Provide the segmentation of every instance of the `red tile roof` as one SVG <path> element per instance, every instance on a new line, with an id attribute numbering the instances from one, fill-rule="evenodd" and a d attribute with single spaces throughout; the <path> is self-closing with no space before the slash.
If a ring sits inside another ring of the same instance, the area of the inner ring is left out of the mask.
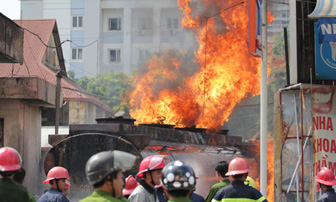
<path id="1" fill-rule="evenodd" d="M 39 37 L 31 33 L 24 29 L 24 36 L 23 55 L 24 61 L 22 65 L 15 63 L 0 63 L 0 78 L 31 77 L 36 77 L 41 79 L 55 86 L 56 86 L 56 73 L 50 69 L 42 63 L 44 54 L 47 48 L 41 41 L 48 45 L 49 38 L 53 36 L 53 31 L 56 26 L 56 31 L 58 32 L 56 23 L 56 19 L 37 19 L 35 20 L 14 20 L 18 25 L 38 35 Z M 63 100 L 70 100 L 85 101 L 90 102 L 98 106 L 111 113 L 116 113 L 110 107 L 93 96 L 88 94 L 87 92 L 75 83 L 68 78 L 63 75 L 62 82 Z"/>

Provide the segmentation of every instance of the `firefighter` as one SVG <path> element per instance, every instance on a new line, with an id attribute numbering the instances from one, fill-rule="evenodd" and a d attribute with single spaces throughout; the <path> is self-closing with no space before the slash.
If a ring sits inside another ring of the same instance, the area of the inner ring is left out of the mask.
<path id="1" fill-rule="evenodd" d="M 15 183 L 12 179 L 15 171 L 20 169 L 22 166 L 22 162 L 20 154 L 13 148 L 9 147 L 3 147 L 1 148 L 0 149 L 0 174 L 3 178 L 0 178 L 0 201 L 3 202 L 28 202 L 30 201 L 29 196 L 27 190 L 26 190 Z"/>
<path id="2" fill-rule="evenodd" d="M 129 196 L 133 191 L 139 184 L 136 180 L 132 175 L 129 175 L 125 180 L 125 187 L 122 191 L 122 193 L 127 199 Z"/>
<path id="3" fill-rule="evenodd" d="M 252 187 L 256 189 L 258 189 L 257 185 L 253 178 L 252 178 L 249 176 L 248 175 L 245 181 L 245 184 Z"/>
<path id="4" fill-rule="evenodd" d="M 169 160 L 170 159 L 166 156 L 162 155 L 156 155 L 152 156 L 149 156 L 143 159 L 140 164 L 139 169 L 139 171 L 136 176 L 141 178 L 139 185 L 135 189 L 128 198 L 130 202 L 156 202 L 157 198 L 155 192 L 155 185 L 159 185 L 160 183 L 160 179 L 162 175 L 162 170 L 166 164 Z"/>
<path id="5" fill-rule="evenodd" d="M 22 166 L 19 170 L 15 171 L 13 178 L 14 182 L 20 186 L 24 189 L 27 190 L 30 200 L 30 202 L 36 202 L 35 196 L 32 194 L 28 192 L 27 188 L 23 186 L 24 179 L 26 174 L 25 170 Z"/>
<path id="6" fill-rule="evenodd" d="M 195 190 L 196 183 L 196 179 L 194 170 L 187 164 L 186 164 L 181 161 L 178 160 L 171 162 L 163 168 L 163 174 L 161 180 L 164 190 L 165 193 L 168 199 L 168 202 L 192 202 L 189 198 L 190 194 Z"/>
<path id="7" fill-rule="evenodd" d="M 39 198 L 38 202 L 70 202 L 62 192 L 65 190 L 66 184 L 66 180 L 70 180 L 68 170 L 63 167 L 59 166 L 57 166 L 52 168 L 48 171 L 46 179 L 43 183 L 52 185 L 51 186 L 51 188 Z"/>
<path id="8" fill-rule="evenodd" d="M 230 161 L 228 169 L 226 176 L 229 176 L 231 183 L 230 185 L 224 187 L 217 192 L 212 202 L 228 201 L 233 202 L 246 201 L 250 201 L 267 202 L 266 198 L 257 190 L 249 186 L 244 184 L 244 182 L 248 175 L 249 170 L 249 166 L 246 160 L 238 157 Z"/>
<path id="9" fill-rule="evenodd" d="M 127 202 L 127 200 L 122 194 L 122 188 L 124 184 L 123 179 L 123 173 L 121 172 L 131 169 L 136 159 L 135 155 L 122 151 L 115 150 L 113 151 L 105 151 L 97 153 L 90 157 L 86 164 L 85 171 L 89 184 L 93 186 L 95 190 L 91 195 L 81 200 L 80 202 Z"/>
<path id="10" fill-rule="evenodd" d="M 228 172 L 228 163 L 225 161 L 221 161 L 216 164 L 215 169 L 216 175 L 219 182 L 213 185 L 212 185 L 206 198 L 205 199 L 206 202 L 211 202 L 213 198 L 219 189 L 230 184 L 230 182 L 227 176 L 224 175 Z"/>
<path id="11" fill-rule="evenodd" d="M 334 185 L 336 185 L 336 180 L 333 171 L 328 168 L 322 166 L 321 171 L 320 171 L 316 180 L 319 185 L 321 190 L 322 190 L 323 194 L 318 198 L 317 202 L 332 202 L 336 201 L 336 195 L 335 190 L 331 187 Z"/>

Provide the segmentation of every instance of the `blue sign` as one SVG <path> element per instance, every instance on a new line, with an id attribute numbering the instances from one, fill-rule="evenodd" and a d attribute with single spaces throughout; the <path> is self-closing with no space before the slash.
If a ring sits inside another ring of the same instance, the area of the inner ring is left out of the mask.
<path id="1" fill-rule="evenodd" d="M 317 30 L 319 34 L 318 39 L 319 37 L 319 43 L 334 41 L 336 41 L 336 18 L 320 18 L 316 23 Z"/>
<path id="2" fill-rule="evenodd" d="M 315 74 L 317 80 L 336 80 L 336 18 L 331 18 L 327 19 L 319 19 L 315 24 Z M 334 31 L 333 24 L 335 24 L 335 33 Z"/>

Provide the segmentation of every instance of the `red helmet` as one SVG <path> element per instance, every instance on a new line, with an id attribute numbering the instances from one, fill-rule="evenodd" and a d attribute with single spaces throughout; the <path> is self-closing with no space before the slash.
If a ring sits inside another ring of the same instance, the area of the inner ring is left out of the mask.
<path id="1" fill-rule="evenodd" d="M 320 172 L 319 173 L 317 179 L 316 177 L 316 181 L 320 183 L 325 185 L 330 186 L 336 185 L 336 180 L 334 174 L 334 172 L 328 168 L 324 167 L 322 167 Z"/>
<path id="2" fill-rule="evenodd" d="M 71 179 L 69 178 L 69 174 L 67 170 L 67 169 L 64 168 L 59 166 L 56 166 L 49 170 L 48 175 L 47 173 L 47 178 L 43 183 L 49 184 L 50 180 L 59 179 Z"/>
<path id="3" fill-rule="evenodd" d="M 166 164 L 169 160 L 170 159 L 166 156 L 162 155 L 156 155 L 152 156 L 149 156 L 143 159 L 140 164 L 139 169 L 139 171 L 136 176 L 138 177 L 142 177 L 143 175 L 143 173 L 154 170 L 163 169 Z"/>
<path id="4" fill-rule="evenodd" d="M 249 170 L 249 166 L 246 160 L 238 157 L 230 161 L 228 169 L 228 172 L 224 175 L 228 176 L 241 174 L 248 173 L 250 169 Z"/>
<path id="5" fill-rule="evenodd" d="M 138 185 L 139 184 L 136 180 L 132 175 L 129 175 L 125 180 L 125 188 L 122 190 L 122 194 L 125 195 L 130 195 L 133 191 Z"/>
<path id="6" fill-rule="evenodd" d="M 8 147 L 4 147 L 0 148 L 0 171 L 4 172 L 5 171 L 15 171 L 20 169 L 22 165 L 22 160 L 20 154 L 14 148 Z"/>

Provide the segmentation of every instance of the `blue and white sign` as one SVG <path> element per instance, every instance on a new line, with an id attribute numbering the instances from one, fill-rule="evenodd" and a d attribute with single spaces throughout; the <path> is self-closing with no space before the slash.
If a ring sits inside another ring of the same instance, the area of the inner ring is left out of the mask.
<path id="1" fill-rule="evenodd" d="M 317 81 L 318 80 L 336 80 L 336 18 L 320 18 L 315 24 L 315 62 L 316 66 L 315 71 Z"/>

